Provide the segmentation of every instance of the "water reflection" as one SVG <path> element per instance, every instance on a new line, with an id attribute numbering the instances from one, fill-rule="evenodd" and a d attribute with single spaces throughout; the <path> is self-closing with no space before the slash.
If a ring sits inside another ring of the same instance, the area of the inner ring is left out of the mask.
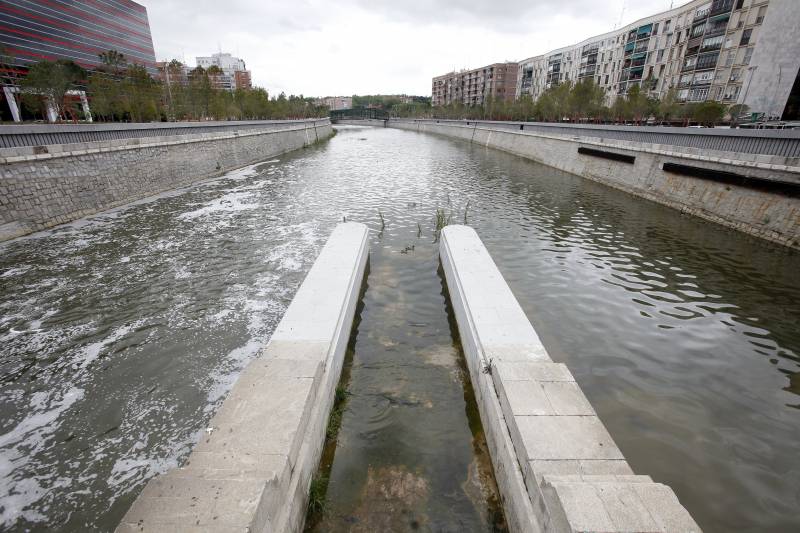
<path id="1" fill-rule="evenodd" d="M 0 245 L 0 529 L 111 530 L 148 478 L 182 460 L 240 371 L 265 342 L 334 224 L 344 218 L 367 222 L 373 230 L 370 278 L 354 353 L 349 400 L 330 477 L 337 487 L 331 497 L 329 525 L 356 528 L 367 510 L 389 504 L 407 509 L 402 527 L 449 531 L 456 523 L 491 528 L 491 496 L 481 496 L 480 452 L 464 391 L 459 349 L 453 342 L 437 267 L 432 220 L 437 208 L 447 209 L 459 222 L 469 201 L 468 221 L 477 230 L 555 359 L 567 363 L 635 469 L 671 486 L 706 531 L 796 531 L 800 526 L 800 462 L 795 451 L 800 438 L 800 256 L 788 251 L 514 156 L 443 138 L 387 129 L 346 129 L 329 143 L 31 238 Z M 397 496 L 376 504 L 377 493 Z M 378 209 L 386 220 L 381 236 Z"/>

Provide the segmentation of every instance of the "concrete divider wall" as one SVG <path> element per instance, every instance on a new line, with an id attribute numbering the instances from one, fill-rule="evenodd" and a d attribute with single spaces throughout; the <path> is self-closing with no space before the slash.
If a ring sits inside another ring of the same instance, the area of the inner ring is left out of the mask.
<path id="1" fill-rule="evenodd" d="M 683 148 L 677 153 L 673 147 L 627 141 L 559 136 L 501 128 L 421 120 L 389 120 L 389 127 L 444 135 L 512 153 L 625 191 L 635 195 L 764 239 L 800 249 L 800 196 L 729 183 L 675 174 L 663 170 L 664 163 L 675 163 L 740 174 L 786 184 L 798 191 L 800 183 L 800 167 L 791 159 L 768 156 L 742 155 L 724 152 L 710 152 Z M 632 164 L 577 153 L 579 146 L 636 157 Z M 788 164 L 777 164 L 776 159 Z"/>
<path id="2" fill-rule="evenodd" d="M 517 532 L 700 532 L 699 528 L 669 487 L 652 481 L 649 476 L 635 475 L 565 365 L 552 362 L 538 336 L 474 230 L 465 226 L 448 226 L 441 232 L 440 257 L 488 444 L 509 527 Z"/>
<path id="3" fill-rule="evenodd" d="M 318 466 L 336 386 L 339 380 L 368 256 L 368 228 L 360 223 L 343 223 L 336 227 L 290 305 L 263 352 L 243 372 L 184 466 L 153 479 L 149 482 L 117 528 L 118 532 L 148 531 L 239 532 L 296 532 L 303 528 L 311 479 Z"/>
<path id="4" fill-rule="evenodd" d="M 0 241 L 12 238 L 67 222 L 136 200 L 208 178 L 312 144 L 331 136 L 333 132 L 329 119 L 279 123 L 265 123 L 262 129 L 246 123 L 246 129 L 195 133 L 188 127 L 185 135 L 150 136 L 59 145 L 27 146 L 0 149 Z"/>

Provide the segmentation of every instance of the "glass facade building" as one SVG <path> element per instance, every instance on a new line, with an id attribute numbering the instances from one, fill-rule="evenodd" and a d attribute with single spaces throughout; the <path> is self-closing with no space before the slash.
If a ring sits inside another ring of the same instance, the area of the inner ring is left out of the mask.
<path id="1" fill-rule="evenodd" d="M 11 65 L 4 66 L 23 72 L 31 65 L 39 61 L 71 60 L 86 69 L 93 69 L 101 65 L 99 54 L 113 50 L 123 54 L 128 62 L 143 65 L 153 76 L 157 75 L 153 45 L 146 8 L 130 0 L 0 0 L 0 50 L 11 59 Z"/>

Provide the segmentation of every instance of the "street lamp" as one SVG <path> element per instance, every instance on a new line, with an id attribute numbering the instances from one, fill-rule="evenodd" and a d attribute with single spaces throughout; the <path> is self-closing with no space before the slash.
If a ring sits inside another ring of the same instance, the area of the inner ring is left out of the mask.
<path id="1" fill-rule="evenodd" d="M 752 78 L 754 77 L 754 73 L 758 66 L 749 66 L 747 69 L 749 73 L 748 81 L 746 89 L 743 97 L 740 104 L 746 105 L 746 101 L 750 86 L 752 82 Z"/>

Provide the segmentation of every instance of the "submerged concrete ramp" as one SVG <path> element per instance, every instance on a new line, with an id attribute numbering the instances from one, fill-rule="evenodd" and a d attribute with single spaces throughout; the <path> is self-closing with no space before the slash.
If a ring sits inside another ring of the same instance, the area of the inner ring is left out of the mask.
<path id="1" fill-rule="evenodd" d="M 290 305 L 263 352 L 244 371 L 184 466 L 170 471 L 150 481 L 117 528 L 118 532 L 146 531 L 219 532 L 292 532 L 302 529 L 311 479 L 318 466 L 336 386 L 339 380 L 368 256 L 368 228 L 360 223 L 343 223 L 336 227 Z"/>
<path id="2" fill-rule="evenodd" d="M 465 226 L 448 226 L 442 232 L 440 255 L 467 362 L 509 527 L 516 532 L 698 532 L 699 528 L 669 487 L 652 481 L 649 476 L 635 475 L 565 365 L 553 362 L 519 304 L 474 230 Z"/>

